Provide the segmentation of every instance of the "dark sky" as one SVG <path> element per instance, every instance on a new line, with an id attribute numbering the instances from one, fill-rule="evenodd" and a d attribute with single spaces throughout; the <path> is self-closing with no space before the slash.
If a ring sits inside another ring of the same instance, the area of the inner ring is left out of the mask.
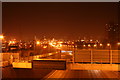
<path id="1" fill-rule="evenodd" d="M 111 21 L 117 23 L 117 16 L 118 14 L 117 3 L 110 2 L 98 3 L 92 3 L 94 2 L 88 3 L 79 2 L 73 3 L 74 2 L 68 3 L 69 2 L 59 3 L 51 3 L 53 2 L 47 3 L 40 2 L 38 3 L 14 3 L 11 2 L 7 3 L 3 3 L 3 33 L 6 37 L 7 38 L 26 39 L 33 39 L 36 34 L 37 38 L 41 38 L 44 36 L 46 36 L 46 38 L 52 38 L 54 37 L 58 39 L 62 38 L 69 39 L 76 39 L 79 37 L 83 38 L 84 36 L 88 38 L 98 39 L 104 36 L 105 32 L 105 24 L 110 22 Z"/>

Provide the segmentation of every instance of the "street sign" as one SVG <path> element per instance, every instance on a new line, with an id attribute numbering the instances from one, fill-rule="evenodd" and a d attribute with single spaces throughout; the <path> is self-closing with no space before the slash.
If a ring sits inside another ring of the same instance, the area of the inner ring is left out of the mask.
<path id="1" fill-rule="evenodd" d="M 32 63 L 32 68 L 35 69 L 47 69 L 60 70 L 66 70 L 66 60 L 62 59 L 57 60 L 59 59 L 36 59 L 38 60 L 33 60 Z"/>

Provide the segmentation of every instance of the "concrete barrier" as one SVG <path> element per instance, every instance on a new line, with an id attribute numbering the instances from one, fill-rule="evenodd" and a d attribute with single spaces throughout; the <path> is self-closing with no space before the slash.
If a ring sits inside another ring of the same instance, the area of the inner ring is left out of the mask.
<path id="1" fill-rule="evenodd" d="M 26 62 L 14 62 L 12 63 L 13 67 L 14 68 L 32 68 L 32 63 Z"/>
<path id="2" fill-rule="evenodd" d="M 46 69 L 59 70 L 66 70 L 66 60 L 64 59 L 35 59 L 37 60 L 33 60 L 32 63 L 32 68 L 35 69 Z"/>

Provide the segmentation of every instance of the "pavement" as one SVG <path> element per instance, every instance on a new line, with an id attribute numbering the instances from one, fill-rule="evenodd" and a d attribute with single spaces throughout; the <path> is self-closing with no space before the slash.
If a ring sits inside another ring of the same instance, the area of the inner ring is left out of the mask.
<path id="1" fill-rule="evenodd" d="M 92 78 L 96 79 L 105 78 L 103 79 L 107 78 L 106 79 L 110 78 L 108 79 L 112 78 L 116 79 L 120 79 L 120 72 L 115 71 L 111 71 L 97 70 L 55 70 L 55 71 L 50 73 L 46 76 L 43 78 L 48 79 L 61 79 L 59 80 L 66 79 L 72 79 L 76 78 L 74 79 L 78 78 L 76 79 L 81 78 L 91 78 L 94 79 Z"/>

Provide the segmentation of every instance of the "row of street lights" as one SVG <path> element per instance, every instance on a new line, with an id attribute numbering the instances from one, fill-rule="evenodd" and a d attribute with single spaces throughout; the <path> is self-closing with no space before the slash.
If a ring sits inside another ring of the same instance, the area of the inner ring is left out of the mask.
<path id="1" fill-rule="evenodd" d="M 106 44 L 108 45 L 106 46 L 111 47 L 111 44 L 109 43 Z M 92 45 L 95 47 L 97 47 L 97 44 Z M 118 42 L 117 45 L 120 46 L 120 42 Z M 102 44 L 98 45 L 102 47 L 104 45 Z M 91 45 L 89 44 L 86 46 L 91 47 Z M 84 47 L 86 47 L 85 43 L 83 46 Z"/>
<path id="2" fill-rule="evenodd" d="M 2 35 L 0 35 L 0 40 L 3 40 L 4 38 L 4 36 Z M 109 43 L 107 43 L 107 46 L 111 48 L 111 44 Z M 36 44 L 39 45 L 40 45 L 40 41 L 36 41 Z M 101 43 L 98 45 L 101 47 L 104 45 Z M 95 47 L 97 47 L 97 44 L 92 45 Z M 120 46 L 120 42 L 118 42 L 117 45 Z M 91 47 L 91 45 L 89 44 L 86 46 Z M 83 46 L 84 47 L 86 47 L 85 43 Z"/>

